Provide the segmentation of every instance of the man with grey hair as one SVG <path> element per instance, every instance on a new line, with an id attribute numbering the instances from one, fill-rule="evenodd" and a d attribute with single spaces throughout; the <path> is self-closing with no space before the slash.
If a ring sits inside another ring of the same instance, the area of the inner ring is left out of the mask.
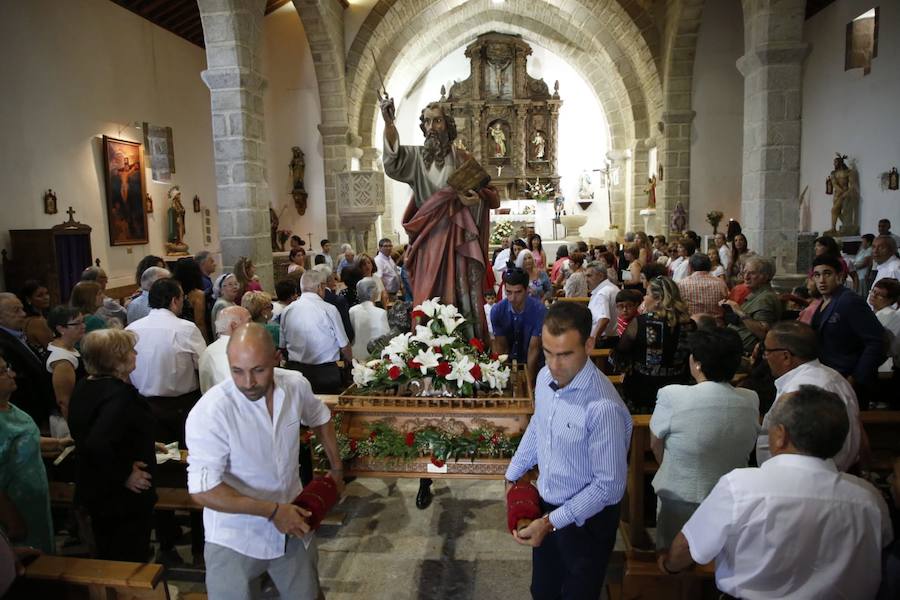
<path id="1" fill-rule="evenodd" d="M 392 299 L 400 289 L 401 286 L 398 267 L 392 257 L 393 247 L 393 241 L 389 238 L 382 238 L 378 244 L 378 252 L 374 259 L 375 265 L 377 268 L 377 276 L 381 277 L 384 288 Z"/>
<path id="2" fill-rule="evenodd" d="M 715 561 L 717 589 L 731 596 L 745 598 L 875 598 L 881 576 L 882 550 L 894 539 L 886 502 L 869 482 L 838 471 L 831 459 L 841 448 L 850 426 L 843 401 L 836 394 L 811 385 L 801 385 L 797 390 L 782 397 L 769 414 L 768 434 L 773 457 L 759 468 L 736 469 L 723 476 L 676 537 L 668 552 L 658 557 L 659 568 L 669 574 L 678 573 L 694 563 L 703 564 Z"/>
<path id="3" fill-rule="evenodd" d="M 203 290 L 207 297 L 211 297 L 213 284 L 211 276 L 215 271 L 217 267 L 215 259 L 209 251 L 204 250 L 199 252 L 195 255 L 194 259 L 200 268 L 202 274 Z"/>
<path id="4" fill-rule="evenodd" d="M 251 316 L 248 310 L 240 306 L 229 306 L 219 311 L 215 324 L 215 330 L 219 338 L 207 347 L 200 356 L 199 363 L 200 392 L 205 393 L 214 386 L 230 378 L 230 372 L 226 350 L 231 335 L 237 328 L 250 322 Z"/>
<path id="5" fill-rule="evenodd" d="M 872 266 L 867 277 L 869 290 L 879 280 L 886 277 L 894 278 L 900 280 L 900 258 L 897 257 L 897 240 L 891 235 L 879 235 L 874 240 L 872 244 Z"/>
<path id="6" fill-rule="evenodd" d="M 22 302 L 15 294 L 0 291 L 0 352 L 6 359 L 8 371 L 4 371 L 0 377 L 13 377 L 15 381 L 15 388 L 10 397 L 10 402 L 28 414 L 40 428 L 47 428 L 49 414 L 56 404 L 50 376 L 44 363 L 28 345 L 24 331 L 26 318 Z"/>
<path id="7" fill-rule="evenodd" d="M 356 335 L 352 348 L 353 354 L 358 360 L 363 361 L 369 354 L 367 347 L 370 341 L 388 333 L 390 329 L 386 310 L 374 305 L 374 301 L 378 299 L 379 293 L 377 284 L 371 276 L 358 281 L 356 288 L 358 304 L 349 309 L 349 316 L 355 331 Z"/>
<path id="8" fill-rule="evenodd" d="M 707 314 L 721 320 L 722 312 L 721 302 L 728 298 L 728 288 L 723 280 L 710 274 L 711 262 L 707 255 L 700 253 L 696 253 L 688 258 L 689 271 L 690 275 L 677 283 L 682 299 L 686 302 L 690 316 Z"/>
<path id="9" fill-rule="evenodd" d="M 764 339 L 770 327 L 781 318 L 782 304 L 770 283 L 775 274 L 775 264 L 769 259 L 758 256 L 747 257 L 742 274 L 744 282 L 751 291 L 741 305 L 731 299 L 722 301 L 725 322 L 741 336 L 745 354 L 750 354 L 755 346 Z"/>
<path id="10" fill-rule="evenodd" d="M 618 314 L 615 300 L 620 288 L 609 280 L 607 267 L 601 263 L 591 262 L 585 267 L 585 273 L 591 293 L 588 306 L 592 316 L 592 327 L 591 334 L 598 348 L 613 348 L 618 341 L 617 328 L 617 318 Z"/>
<path id="11" fill-rule="evenodd" d="M 148 303 L 149 297 L 149 291 L 155 281 L 165 278 L 171 278 L 171 273 L 167 269 L 160 267 L 149 267 L 142 273 L 140 282 L 141 294 L 128 304 L 127 313 L 127 319 L 129 324 L 147 316 L 150 312 L 150 308 Z"/>
<path id="12" fill-rule="evenodd" d="M 340 369 L 337 362 L 343 356 L 348 363 L 352 358 L 352 350 L 338 310 L 324 300 L 327 276 L 322 270 L 310 269 L 300 279 L 301 297 L 285 309 L 281 316 L 281 344 L 288 357 L 286 368 L 299 371 L 308 379 L 315 393 L 335 394 L 341 392 L 343 387 Z"/>
<path id="13" fill-rule="evenodd" d="M 353 263 L 355 255 L 353 248 L 349 243 L 343 243 L 340 248 L 341 258 L 335 271 L 338 278 L 340 278 L 342 270 Z"/>

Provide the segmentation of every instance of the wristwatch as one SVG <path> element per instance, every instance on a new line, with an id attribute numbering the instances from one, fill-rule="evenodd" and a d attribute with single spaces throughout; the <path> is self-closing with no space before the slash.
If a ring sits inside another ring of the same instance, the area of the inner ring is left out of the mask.
<path id="1" fill-rule="evenodd" d="M 547 523 L 550 526 L 551 530 L 550 532 L 552 533 L 557 531 L 557 528 L 554 526 L 549 517 L 549 512 L 542 517 Z"/>

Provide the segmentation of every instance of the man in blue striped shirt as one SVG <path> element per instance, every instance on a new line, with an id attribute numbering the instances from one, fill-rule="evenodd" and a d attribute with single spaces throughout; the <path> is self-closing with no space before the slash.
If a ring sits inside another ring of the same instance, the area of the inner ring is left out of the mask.
<path id="1" fill-rule="evenodd" d="M 540 473 L 537 484 L 544 516 L 512 535 L 518 543 L 533 546 L 532 596 L 536 599 L 576 598 L 595 599 L 600 597 L 608 560 L 614 545 L 619 516 L 619 504 L 625 491 L 628 452 L 632 427 L 631 416 L 612 384 L 589 360 L 589 352 L 594 346 L 594 339 L 590 337 L 592 321 L 589 309 L 575 303 L 555 303 L 548 312 L 543 325 L 542 340 L 546 366 L 539 373 L 535 390 L 535 412 L 506 473 L 507 489 L 536 465 Z"/>

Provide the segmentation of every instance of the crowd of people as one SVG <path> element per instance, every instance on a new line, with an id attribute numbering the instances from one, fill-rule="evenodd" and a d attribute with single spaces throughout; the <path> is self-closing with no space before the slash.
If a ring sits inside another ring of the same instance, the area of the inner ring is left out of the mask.
<path id="1" fill-rule="evenodd" d="M 495 286 L 487 288 L 485 310 L 493 351 L 527 367 L 537 398 L 536 413 L 506 476 L 513 483 L 538 464 L 547 519 L 516 535 L 518 542 L 535 546 L 533 592 L 540 598 L 562 584 L 576 589 L 605 566 L 614 541 L 631 429 L 630 413 L 650 414 L 651 446 L 661 466 L 653 481 L 658 499 L 656 542 L 666 573 L 716 559 L 719 589 L 738 597 L 760 597 L 755 590 L 778 590 L 778 597 L 827 585 L 846 590 L 850 576 L 875 577 L 864 597 L 873 597 L 881 576 L 880 552 L 893 540 L 886 504 L 857 474 L 866 449 L 859 413 L 870 408 L 898 408 L 891 386 L 900 381 L 900 259 L 890 223 L 880 222 L 878 236 L 865 236 L 857 254 L 847 256 L 833 238 L 818 238 L 807 285 L 782 294 L 775 291 L 773 260 L 755 253 L 735 222 L 706 249 L 693 231 L 673 239 L 636 232 L 619 243 L 560 245 L 551 262 L 538 235 L 505 240 L 492 256 Z M 157 559 L 172 564 L 181 560 L 174 548 L 177 530 L 172 513 L 156 510 L 156 453 L 170 442 L 189 449 L 186 486 L 204 508 L 207 580 L 217 598 L 242 597 L 266 570 L 280 591 L 306 598 L 316 586 L 315 554 L 304 512 L 290 502 L 312 475 L 309 453 L 299 451 L 299 425 L 311 427 L 325 447 L 334 480 L 343 484 L 343 473 L 328 410 L 316 394 L 338 394 L 348 386 L 350 363 L 377 354 L 390 337 L 411 327 L 412 292 L 402 249 L 384 237 L 373 257 L 344 244 L 333 258 L 328 239 L 314 255 L 291 239 L 290 264 L 269 295 L 259 284 L 252 261 L 243 258 L 222 274 L 207 251 L 170 264 L 148 255 L 136 266 L 134 295 L 122 301 L 107 296 L 107 274 L 98 267 L 87 268 L 64 305 L 52 306 L 46 285 L 31 280 L 16 294 L 0 293 L 0 527 L 14 545 L 56 552 L 46 461 L 73 447 L 75 498 L 92 556 L 141 562 L 151 558 L 151 531 L 156 529 Z M 799 560 L 825 560 L 812 541 L 820 529 L 857 553 L 828 568 L 828 580 L 797 573 Z M 759 547 L 758 519 L 781 518 L 783 535 L 800 538 L 804 553 Z M 793 490 L 795 501 L 766 502 L 766 495 L 789 489 L 792 479 L 810 484 Z M 625 377 L 617 392 L 592 359 L 609 355 L 601 370 Z M 562 455 L 547 454 L 539 441 L 560 435 Z M 415 504 L 428 507 L 431 481 L 423 478 Z M 558 561 L 574 548 L 579 560 L 574 572 Z M 587 523 L 602 543 L 580 537 Z M 554 401 L 567 407 L 555 416 L 547 412 Z M 857 533 L 853 541 L 837 538 L 848 527 Z"/>

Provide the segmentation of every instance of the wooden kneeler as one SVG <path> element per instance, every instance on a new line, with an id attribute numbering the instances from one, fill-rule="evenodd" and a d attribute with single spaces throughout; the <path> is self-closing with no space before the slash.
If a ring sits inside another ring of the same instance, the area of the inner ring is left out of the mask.
<path id="1" fill-rule="evenodd" d="M 92 600 L 170 600 L 164 576 L 165 568 L 159 564 L 100 560 L 60 556 L 42 555 L 28 566 L 22 582 L 23 598 L 51 598 L 63 600 L 88 598 Z"/>

